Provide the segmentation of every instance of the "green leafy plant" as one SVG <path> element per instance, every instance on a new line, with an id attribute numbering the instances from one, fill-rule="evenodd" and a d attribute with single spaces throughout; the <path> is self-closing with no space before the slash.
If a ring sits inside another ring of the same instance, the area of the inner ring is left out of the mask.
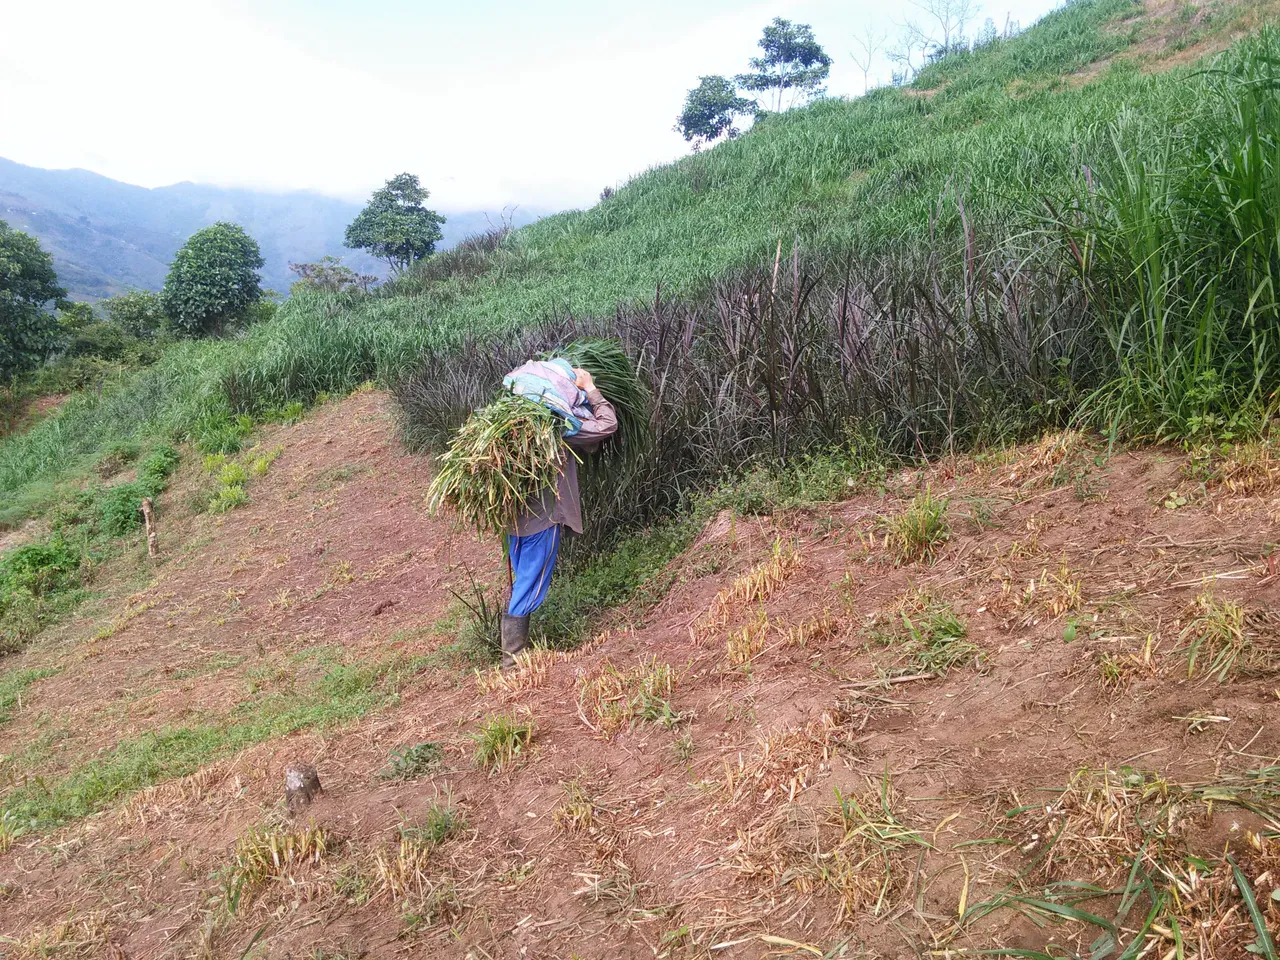
<path id="1" fill-rule="evenodd" d="M 920 560 L 931 561 L 942 544 L 950 538 L 950 527 L 948 519 L 948 498 L 935 496 L 929 486 L 900 514 L 888 521 L 889 538 L 898 560 L 904 564 Z"/>
<path id="2" fill-rule="evenodd" d="M 477 731 L 469 735 L 476 745 L 473 759 L 478 766 L 493 773 L 502 770 L 524 754 L 532 742 L 534 727 L 532 720 L 520 721 L 512 714 L 495 714 L 486 718 Z"/>
<path id="3" fill-rule="evenodd" d="M 439 744 L 434 742 L 424 742 L 417 744 L 395 748 L 389 756 L 387 768 L 378 775 L 383 779 L 406 781 L 422 777 L 438 766 L 442 762 L 443 752 Z"/>
<path id="4" fill-rule="evenodd" d="M 259 271 L 264 264 L 258 245 L 239 225 L 219 222 L 194 233 L 175 255 L 161 295 L 163 310 L 180 331 L 193 335 L 219 333 L 228 324 L 245 316 L 262 297 Z"/>

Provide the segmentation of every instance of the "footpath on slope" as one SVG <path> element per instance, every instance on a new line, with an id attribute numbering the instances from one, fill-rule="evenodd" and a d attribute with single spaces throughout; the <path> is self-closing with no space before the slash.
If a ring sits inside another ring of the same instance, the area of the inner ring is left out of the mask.
<path id="1" fill-rule="evenodd" d="M 1121 890 L 1135 860 L 1156 884 L 1180 883 L 1190 956 L 1247 958 L 1257 932 L 1219 858 L 1228 849 L 1259 889 L 1264 919 L 1280 933 L 1276 842 L 1249 838 L 1280 827 L 1275 543 L 1280 471 L 1269 458 L 1240 468 L 1230 483 L 1173 450 L 1107 453 L 1070 433 L 1003 455 L 955 460 L 891 476 L 884 490 L 768 518 L 717 517 L 671 566 L 671 590 L 638 618 L 619 611 L 608 630 L 571 654 L 539 653 L 512 676 L 473 670 L 453 653 L 468 569 L 497 584 L 499 549 L 422 514 L 427 464 L 398 451 L 386 397 L 369 391 L 325 406 L 301 425 L 268 430 L 262 446 L 282 449 L 246 506 L 221 516 L 185 514 L 179 504 L 200 483 L 196 466 L 185 466 L 165 503 L 165 561 L 152 572 L 140 554 L 119 565 L 98 608 L 2 666 L 60 671 L 33 684 L 0 732 L 2 803 L 40 779 L 52 792 L 125 744 L 154 746 L 276 718 L 280 725 L 190 773 L 112 798 L 101 812 L 18 836 L 0 856 L 0 934 L 12 956 L 231 957 L 691 957 L 959 955 L 986 947 L 1088 950 L 1100 933 L 1090 914 L 1163 953 L 1173 945 L 1167 917 L 1139 934 L 1150 900 L 1126 908 Z M 945 498 L 950 535 L 932 560 L 895 558 L 885 525 L 930 497 Z M 527 745 L 495 769 L 475 757 L 480 731 L 500 717 L 533 727 Z M 316 764 L 326 795 L 292 819 L 280 804 L 284 765 L 298 760 Z M 313 699 L 343 706 L 327 726 L 304 722 Z M 1224 649 L 1236 652 L 1220 683 L 1207 669 Z M 1203 637 L 1199 666 L 1189 671 L 1189 648 Z"/>

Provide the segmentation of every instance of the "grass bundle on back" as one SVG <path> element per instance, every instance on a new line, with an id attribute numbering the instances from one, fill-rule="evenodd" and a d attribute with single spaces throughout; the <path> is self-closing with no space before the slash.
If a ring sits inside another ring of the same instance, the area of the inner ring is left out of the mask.
<path id="1" fill-rule="evenodd" d="M 630 460 L 645 449 L 651 436 L 649 413 L 650 395 L 635 366 L 616 339 L 587 338 L 577 340 L 553 352 L 552 356 L 566 358 L 574 367 L 587 370 L 604 397 L 614 406 L 618 420 L 618 432 L 604 444 L 601 451 L 608 459 L 618 455 Z"/>
<path id="2" fill-rule="evenodd" d="M 544 489 L 556 483 L 564 444 L 561 439 L 562 422 L 541 404 L 506 393 L 474 413 L 459 429 L 439 461 L 438 469 L 428 491 L 428 507 L 434 512 L 447 505 L 460 519 L 480 531 L 502 533 L 513 529 L 516 516 Z"/>

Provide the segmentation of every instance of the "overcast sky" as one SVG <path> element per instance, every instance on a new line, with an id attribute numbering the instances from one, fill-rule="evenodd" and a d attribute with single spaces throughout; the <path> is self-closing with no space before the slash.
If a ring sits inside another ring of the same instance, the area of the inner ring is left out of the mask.
<path id="1" fill-rule="evenodd" d="M 765 24 L 775 15 L 810 24 L 834 62 L 828 89 L 832 95 L 859 95 L 864 78 L 850 57 L 854 37 L 869 24 L 897 34 L 896 22 L 919 12 L 894 0 L 772 0 L 762 3 L 719 0 L 649 0 L 644 4 L 618 4 L 597 0 L 454 0 L 450 2 L 310 0 L 0 0 L 0 157 L 48 168 L 83 167 L 131 183 L 156 186 L 184 180 L 275 189 L 309 189 L 358 200 L 402 169 L 419 174 L 441 210 L 494 209 L 509 203 L 552 209 L 591 204 L 602 188 L 687 151 L 671 128 L 685 95 L 701 74 L 743 72 Z M 972 31 L 989 15 L 1002 26 L 1008 14 L 1026 26 L 1056 5 L 1052 0 L 987 0 Z M 889 68 L 882 60 L 875 73 L 886 80 Z"/>

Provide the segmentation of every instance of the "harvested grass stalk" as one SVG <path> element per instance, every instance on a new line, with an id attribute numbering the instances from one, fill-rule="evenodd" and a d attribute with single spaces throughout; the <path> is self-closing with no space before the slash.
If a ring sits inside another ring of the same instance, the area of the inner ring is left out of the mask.
<path id="1" fill-rule="evenodd" d="M 587 338 L 575 341 L 551 354 L 568 360 L 574 367 L 587 370 L 606 399 L 614 406 L 618 421 L 618 432 L 602 446 L 601 453 L 606 461 L 621 459 L 632 460 L 648 447 L 651 436 L 649 412 L 651 395 L 638 374 L 636 366 L 625 353 L 620 342 L 614 339 Z"/>
<path id="2" fill-rule="evenodd" d="M 565 456 L 576 456 L 562 441 L 563 422 L 541 404 L 506 393 L 473 413 L 455 433 L 440 461 L 428 493 L 428 508 L 434 512 L 445 506 L 455 512 L 461 521 L 476 528 L 479 533 L 510 531 L 517 518 L 544 489 L 555 486 Z M 606 443 L 603 451 L 613 451 L 605 460 L 618 463 L 635 458 L 647 445 L 649 396 L 635 368 L 616 340 L 578 340 L 556 354 L 589 372 L 604 395 L 615 407 L 619 422 L 618 441 Z"/>
<path id="3" fill-rule="evenodd" d="M 457 431 L 447 450 L 440 456 L 438 470 L 428 491 L 428 508 L 434 512 L 445 506 L 454 511 L 462 522 L 475 527 L 479 533 L 502 533 L 514 528 L 515 519 L 543 489 L 556 483 L 564 448 L 558 421 L 550 411 L 535 402 L 507 394 L 475 412 Z"/>

